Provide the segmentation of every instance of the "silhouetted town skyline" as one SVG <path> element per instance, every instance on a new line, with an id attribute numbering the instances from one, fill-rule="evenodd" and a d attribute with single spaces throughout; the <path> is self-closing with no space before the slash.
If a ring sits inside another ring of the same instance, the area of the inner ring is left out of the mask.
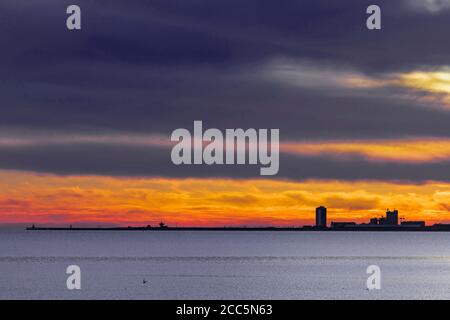
<path id="1" fill-rule="evenodd" d="M 315 212 L 315 225 L 304 225 L 300 227 L 276 227 L 272 226 L 268 227 L 227 226 L 221 227 L 207 227 L 193 226 L 185 227 L 171 226 L 167 225 L 162 221 L 156 226 L 150 226 L 152 225 L 133 227 L 96 227 L 92 228 L 86 227 L 74 227 L 71 225 L 68 227 L 37 227 L 34 224 L 26 230 L 93 230 L 142 231 L 146 230 L 153 231 L 218 231 L 222 230 L 227 231 L 450 231 L 450 224 L 439 223 L 427 227 L 425 221 L 420 220 L 414 221 L 399 221 L 404 219 L 399 217 L 399 211 L 395 209 L 391 210 L 387 209 L 384 217 L 373 217 L 366 223 L 357 223 L 353 221 L 332 221 L 328 227 L 327 216 L 327 207 L 323 206 L 318 206 Z"/>
<path id="2" fill-rule="evenodd" d="M 426 225 L 425 221 L 421 220 L 411 221 L 401 221 L 399 225 L 399 211 L 395 209 L 391 210 L 387 209 L 386 212 L 385 217 L 376 217 L 370 218 L 368 223 L 358 223 L 351 221 L 338 222 L 334 221 L 331 222 L 330 227 L 331 229 L 346 228 L 371 227 L 377 228 L 394 227 L 403 227 L 424 228 Z M 327 208 L 324 206 L 320 206 L 316 208 L 316 223 L 314 228 L 319 229 L 324 229 L 328 228 L 327 221 Z"/>

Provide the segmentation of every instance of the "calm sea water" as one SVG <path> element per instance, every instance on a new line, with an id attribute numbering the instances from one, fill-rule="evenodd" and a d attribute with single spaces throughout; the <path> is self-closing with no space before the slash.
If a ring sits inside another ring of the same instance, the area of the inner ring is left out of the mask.
<path id="1" fill-rule="evenodd" d="M 450 233 L 326 232 L 116 232 L 0 230 L 0 299 L 356 299 L 450 299 Z M 381 290 L 366 290 L 366 267 L 372 264 L 378 265 L 382 270 Z M 73 264 L 80 265 L 82 290 L 67 290 L 66 285 L 66 267 Z"/>

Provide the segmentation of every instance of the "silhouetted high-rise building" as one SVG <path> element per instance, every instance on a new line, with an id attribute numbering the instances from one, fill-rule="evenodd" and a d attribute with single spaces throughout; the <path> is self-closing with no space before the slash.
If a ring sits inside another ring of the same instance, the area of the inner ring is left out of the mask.
<path id="1" fill-rule="evenodd" d="M 327 225 L 327 208 L 323 206 L 319 206 L 321 207 L 316 208 L 316 227 L 318 227 L 325 228 Z"/>
<path id="2" fill-rule="evenodd" d="M 395 210 L 391 211 L 388 209 L 386 213 L 386 224 L 389 225 L 398 225 L 398 210 Z"/>

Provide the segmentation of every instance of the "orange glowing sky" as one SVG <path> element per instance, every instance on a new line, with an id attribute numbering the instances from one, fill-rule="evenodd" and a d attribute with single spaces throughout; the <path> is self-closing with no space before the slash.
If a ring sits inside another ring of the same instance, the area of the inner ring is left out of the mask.
<path id="1" fill-rule="evenodd" d="M 359 155 L 370 161 L 409 163 L 418 163 L 437 162 L 450 159 L 450 139 L 436 138 L 417 138 L 413 139 L 368 140 L 331 141 L 309 142 L 298 142 L 284 143 L 280 146 L 281 151 L 303 155 L 315 155 L 326 154 L 337 157 L 343 157 L 355 155 Z"/>
<path id="2" fill-rule="evenodd" d="M 308 181 L 304 182 L 261 180 L 198 179 L 132 178 L 115 178 L 95 176 L 77 176 L 63 177 L 29 173 L 1 171 L 0 176 L 0 220 L 3 224 L 14 223 L 28 223 L 60 225 L 71 223 L 89 225 L 104 224 L 127 225 L 155 225 L 162 219 L 169 225 L 187 226 L 192 225 L 284 225 L 300 225 L 313 223 L 315 207 L 322 204 L 329 207 L 329 219 L 339 221 L 347 220 L 366 221 L 371 217 L 383 215 L 386 208 L 396 208 L 400 210 L 400 216 L 410 220 L 425 219 L 429 222 L 450 220 L 450 184 L 431 182 L 419 185 L 369 182 Z"/>

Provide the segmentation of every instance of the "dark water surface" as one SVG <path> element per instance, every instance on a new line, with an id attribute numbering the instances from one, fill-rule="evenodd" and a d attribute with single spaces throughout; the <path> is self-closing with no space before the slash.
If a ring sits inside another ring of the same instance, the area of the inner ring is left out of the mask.
<path id="1" fill-rule="evenodd" d="M 164 232 L 46 231 L 0 230 L 0 298 L 5 299 L 181 299 L 344 299 L 348 298 L 371 299 L 450 299 L 450 233 L 348 232 L 212 232 L 205 231 L 189 232 L 182 231 Z M 366 290 L 367 267 L 373 264 L 378 265 L 382 272 L 382 290 Z M 82 290 L 68 290 L 66 286 L 66 267 L 74 264 L 80 266 Z"/>

